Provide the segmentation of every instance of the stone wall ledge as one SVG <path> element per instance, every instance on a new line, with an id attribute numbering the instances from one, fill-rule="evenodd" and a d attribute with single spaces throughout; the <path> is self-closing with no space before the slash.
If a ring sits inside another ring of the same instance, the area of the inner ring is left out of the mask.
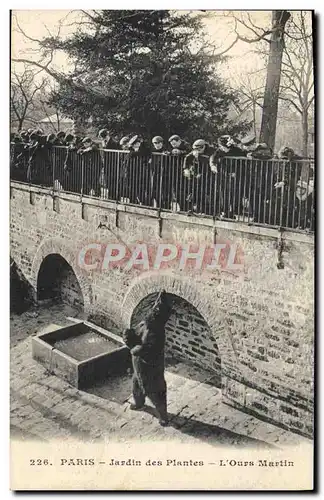
<path id="1" fill-rule="evenodd" d="M 110 210 L 128 213 L 152 218 L 184 223 L 190 226 L 194 225 L 239 232 L 252 235 L 259 237 L 271 238 L 277 240 L 281 233 L 283 240 L 304 243 L 314 247 L 315 241 L 314 234 L 287 229 L 282 231 L 278 228 L 268 227 L 236 221 L 213 220 L 213 217 L 182 214 L 138 206 L 128 205 L 111 201 L 84 196 L 77 194 L 55 191 L 51 189 L 19 182 L 11 181 L 11 189 L 16 189 L 37 194 L 54 196 L 64 200 L 76 203 L 82 203 L 86 205 L 98 207 Z"/>

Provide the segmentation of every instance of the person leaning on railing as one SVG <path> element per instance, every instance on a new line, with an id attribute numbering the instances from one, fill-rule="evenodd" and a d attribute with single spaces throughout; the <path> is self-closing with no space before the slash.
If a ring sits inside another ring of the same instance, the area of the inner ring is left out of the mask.
<path id="1" fill-rule="evenodd" d="M 44 165 L 42 174 L 44 186 L 52 186 L 53 182 L 53 149 L 55 134 L 49 134 L 45 137 L 44 135 L 41 139 L 41 142 L 39 154 L 41 157 L 41 161 Z"/>
<path id="2" fill-rule="evenodd" d="M 41 165 L 39 152 L 42 145 L 41 141 L 41 137 L 38 131 L 37 130 L 29 132 L 29 144 L 28 142 L 29 155 L 27 173 L 27 181 L 36 184 L 40 183 L 40 173 L 42 167 Z"/>
<path id="3" fill-rule="evenodd" d="M 128 150 L 130 138 L 132 138 L 128 135 L 122 137 L 119 142 L 119 149 L 124 150 Z"/>
<path id="4" fill-rule="evenodd" d="M 15 180 L 20 181 L 25 181 L 26 179 L 24 168 L 23 156 L 24 146 L 20 136 L 16 133 L 12 133 L 10 137 L 10 177 Z"/>
<path id="5" fill-rule="evenodd" d="M 63 188 L 68 191 L 75 192 L 80 192 L 80 185 L 78 185 L 77 178 L 81 179 L 81 171 L 77 176 L 75 169 L 73 161 L 73 153 L 77 151 L 76 139 L 73 134 L 70 133 L 65 136 L 64 140 L 64 144 L 66 148 L 66 151 L 64 161 L 63 169 L 64 173 L 63 180 Z"/>
<path id="6" fill-rule="evenodd" d="M 117 150 L 119 149 L 119 144 L 113 139 L 111 131 L 110 131 L 106 128 L 99 130 L 98 137 L 100 141 L 102 149 Z"/>
<path id="7" fill-rule="evenodd" d="M 134 204 L 141 203 L 145 203 L 147 196 L 148 198 L 149 188 L 148 161 L 150 156 L 150 151 L 143 138 L 139 135 L 135 135 L 128 141 L 128 153 L 120 156 L 120 181 L 119 198 L 128 199 L 130 203 Z"/>
<path id="8" fill-rule="evenodd" d="M 228 135 L 223 135 L 217 139 L 217 146 L 209 161 L 210 170 L 213 174 L 212 182 L 211 197 L 215 205 L 216 215 L 227 218 L 233 218 L 239 212 L 240 198 L 240 186 L 243 181 L 244 184 L 244 170 L 237 161 L 237 158 L 245 157 L 246 153 L 234 139 Z"/>
<path id="9" fill-rule="evenodd" d="M 15 135 L 14 144 L 13 148 L 14 152 L 12 159 L 14 163 L 13 166 L 14 178 L 23 182 L 27 182 L 27 175 L 29 156 L 29 136 L 27 130 L 22 130 Z"/>
<path id="10" fill-rule="evenodd" d="M 198 139 L 193 143 L 191 152 L 184 157 L 183 170 L 184 182 L 183 187 L 185 210 L 189 212 L 204 213 L 210 214 L 212 209 L 211 206 L 211 197 L 210 190 L 211 184 L 210 180 L 209 158 L 214 154 L 214 150 L 204 139 Z"/>
<path id="11" fill-rule="evenodd" d="M 83 193 L 87 195 L 91 195 L 92 194 L 99 197 L 101 193 L 100 190 L 100 183 L 101 165 L 98 158 L 96 157 L 95 153 L 98 152 L 98 145 L 89 137 L 85 137 L 81 142 L 81 147 L 77 150 L 77 154 L 82 157 L 83 179 Z"/>
<path id="12" fill-rule="evenodd" d="M 185 205 L 186 205 L 184 192 L 183 187 L 183 175 L 182 162 L 179 161 L 179 159 L 172 159 L 168 175 L 169 188 L 171 192 L 169 200 L 173 203 L 177 203 L 182 211 L 185 210 Z M 168 149 L 171 155 L 179 158 L 184 156 L 190 153 L 191 149 L 190 144 L 184 141 L 179 135 L 175 134 L 169 138 L 168 143 L 169 144 Z"/>
<path id="13" fill-rule="evenodd" d="M 150 171 L 150 196 L 151 204 L 155 200 L 159 207 L 161 208 L 170 209 L 169 193 L 171 182 L 171 178 L 169 170 L 170 166 L 166 160 L 166 155 L 171 154 L 167 146 L 161 136 L 155 136 L 152 140 L 152 144 L 151 153 L 159 153 L 155 155 L 152 155 L 149 161 Z"/>
<path id="14" fill-rule="evenodd" d="M 55 139 L 53 142 L 54 145 L 59 146 L 64 146 L 65 144 L 65 139 L 66 133 L 62 131 L 58 131 L 60 132 L 57 132 Z"/>
<path id="15" fill-rule="evenodd" d="M 248 213 L 250 217 L 254 222 L 265 223 L 269 220 L 269 202 L 271 195 L 271 182 L 273 163 L 269 161 L 273 158 L 273 153 L 266 143 L 256 143 L 247 154 L 247 159 L 245 175 L 246 211 L 247 209 L 247 198 L 248 200 Z"/>
<path id="16" fill-rule="evenodd" d="M 117 171 L 115 158 L 111 155 L 107 155 L 104 150 L 120 150 L 121 148 L 120 144 L 114 140 L 112 136 L 112 132 L 106 128 L 99 130 L 98 136 L 100 143 L 101 172 L 100 175 L 100 185 L 104 192 L 108 191 L 108 195 L 111 200 L 116 200 L 117 192 L 117 186 L 118 180 L 117 175 Z"/>
<path id="17" fill-rule="evenodd" d="M 282 210 L 282 217 L 278 219 L 278 209 L 276 223 L 287 227 L 307 229 L 313 228 L 313 199 L 314 185 L 311 170 L 311 165 L 303 160 L 301 156 L 297 155 L 292 148 L 284 147 L 279 151 L 278 158 L 283 161 L 278 162 L 277 171 L 277 181 L 275 185 L 276 190 L 279 190 L 280 196 L 277 196 L 277 203 Z M 303 173 L 303 166 L 305 170 Z"/>
<path id="18" fill-rule="evenodd" d="M 253 158 L 253 153 L 259 149 L 259 145 L 256 141 L 256 136 L 253 134 L 242 138 L 239 144 L 243 157 L 248 158 L 240 163 L 239 181 L 240 183 L 239 192 L 239 203 L 237 212 L 240 218 L 244 220 L 248 220 L 252 215 L 252 202 L 250 181 L 251 179 L 251 161 L 247 160 Z"/>

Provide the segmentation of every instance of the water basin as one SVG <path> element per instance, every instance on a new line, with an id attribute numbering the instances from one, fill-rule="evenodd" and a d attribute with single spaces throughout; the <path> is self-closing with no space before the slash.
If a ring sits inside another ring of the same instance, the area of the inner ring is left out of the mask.
<path id="1" fill-rule="evenodd" d="M 86 321 L 80 321 L 73 318 L 68 318 L 76 323 L 63 328 L 56 325 L 50 325 L 45 333 L 40 333 L 32 338 L 32 357 L 44 366 L 48 371 L 65 380 L 77 388 L 89 387 L 101 380 L 120 374 L 125 374 L 131 365 L 131 360 L 129 350 L 125 345 L 120 337 L 115 334 Z"/>

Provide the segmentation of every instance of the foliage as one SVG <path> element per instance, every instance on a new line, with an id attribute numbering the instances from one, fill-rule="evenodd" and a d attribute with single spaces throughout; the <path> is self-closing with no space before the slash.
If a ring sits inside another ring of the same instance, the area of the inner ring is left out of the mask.
<path id="1" fill-rule="evenodd" d="M 227 119 L 229 107 L 238 101 L 236 93 L 225 84 L 219 75 L 221 59 L 210 52 L 202 34 L 203 28 L 201 15 L 174 11 L 118 10 L 86 12 L 87 21 L 70 37 L 65 40 L 50 37 L 42 41 L 43 48 L 50 50 L 64 50 L 75 64 L 75 69 L 68 77 L 61 79 L 59 89 L 51 95 L 51 103 L 58 107 L 66 116 L 85 121 L 91 117 L 95 126 L 107 126 L 117 133 L 140 132 L 149 137 L 158 134 L 166 137 L 176 133 L 189 140 L 201 137 L 213 140 L 221 133 L 240 133 L 249 129 L 249 123 L 244 121 L 234 124 Z"/>

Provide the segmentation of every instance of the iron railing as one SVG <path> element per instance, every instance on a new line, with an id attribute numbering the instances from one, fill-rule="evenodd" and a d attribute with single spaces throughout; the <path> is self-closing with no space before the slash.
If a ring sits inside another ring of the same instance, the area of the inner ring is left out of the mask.
<path id="1" fill-rule="evenodd" d="M 212 165 L 208 157 L 200 156 L 199 160 L 189 159 L 179 156 L 154 153 L 148 156 L 132 156 L 127 151 L 107 150 L 93 150 L 80 154 L 74 149 L 56 146 L 31 149 L 22 144 L 11 144 L 11 179 L 35 185 L 50 187 L 55 191 L 64 191 L 124 203 L 213 217 L 217 219 L 237 220 L 252 224 L 301 230 L 314 231 L 315 223 L 314 203 L 315 199 L 315 173 L 313 160 L 286 161 L 282 160 L 262 160 L 228 157 L 218 158 Z"/>

